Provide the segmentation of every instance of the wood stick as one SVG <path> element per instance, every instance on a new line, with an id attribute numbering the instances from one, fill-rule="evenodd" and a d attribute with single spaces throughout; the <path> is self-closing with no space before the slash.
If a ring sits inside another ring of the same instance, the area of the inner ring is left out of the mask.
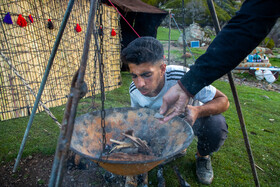
<path id="1" fill-rule="evenodd" d="M 181 187 L 190 187 L 190 184 L 187 183 L 182 176 L 179 171 L 178 167 L 176 166 L 174 166 L 173 169 L 177 177 Z"/>

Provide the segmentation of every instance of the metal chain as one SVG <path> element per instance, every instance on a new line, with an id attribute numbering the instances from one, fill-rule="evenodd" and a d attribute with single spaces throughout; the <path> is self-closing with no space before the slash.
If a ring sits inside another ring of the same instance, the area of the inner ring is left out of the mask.
<path id="1" fill-rule="evenodd" d="M 106 115 L 104 103 L 105 101 L 105 95 L 104 82 L 103 77 L 104 79 L 104 73 L 103 52 L 103 34 L 104 36 L 103 27 L 103 23 L 102 19 L 103 13 L 103 9 L 101 0 L 99 0 L 98 13 L 99 11 L 99 29 L 100 47 L 100 52 L 101 56 L 99 64 L 99 68 L 100 74 L 99 73 L 100 78 L 100 82 L 101 98 L 102 103 L 101 116 L 101 120 L 102 136 L 102 140 L 103 152 L 105 152 L 106 144 L 106 138 L 105 121 L 105 117 Z"/>
<path id="2" fill-rule="evenodd" d="M 95 43 L 95 48 L 94 46 L 95 51 L 94 60 L 93 77 L 92 92 L 92 99 L 91 97 L 92 102 L 91 106 L 88 110 L 88 111 L 90 110 L 94 111 L 97 107 L 95 104 L 96 84 L 96 78 L 97 70 L 96 72 L 97 67 L 97 63 L 98 51 L 99 53 L 98 48 L 98 46 L 96 42 Z M 96 20 L 96 25 L 98 25 L 98 23 Z M 96 31 L 96 30 L 97 29 L 93 30 Z M 95 32 L 94 34 L 96 34 Z"/>

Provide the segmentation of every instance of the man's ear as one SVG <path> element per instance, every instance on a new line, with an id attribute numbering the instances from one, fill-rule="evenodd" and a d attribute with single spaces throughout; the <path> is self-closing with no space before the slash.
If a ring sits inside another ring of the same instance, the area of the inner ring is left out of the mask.
<path id="1" fill-rule="evenodd" d="M 163 62 L 160 66 L 162 76 L 163 74 L 164 76 L 164 74 L 166 70 L 166 64 L 164 63 Z"/>

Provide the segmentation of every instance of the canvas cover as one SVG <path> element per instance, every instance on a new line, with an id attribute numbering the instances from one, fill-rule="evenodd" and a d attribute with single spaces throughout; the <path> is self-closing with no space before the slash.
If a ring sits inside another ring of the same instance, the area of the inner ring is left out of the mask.
<path id="1" fill-rule="evenodd" d="M 121 31 L 121 49 L 123 49 L 132 41 L 137 38 L 138 38 L 137 34 L 141 37 L 146 36 L 151 36 L 156 38 L 157 34 L 157 30 L 161 23 L 168 13 L 165 11 L 153 6 L 147 4 L 139 0 L 111 0 L 115 7 L 117 7 L 119 12 L 125 17 L 126 21 L 121 17 L 120 19 Z M 127 71 L 128 69 L 127 65 L 122 65 L 121 71 Z M 106 0 L 102 1 L 109 6 L 112 4 Z M 138 33 L 136 34 L 133 30 L 134 29 Z M 128 25 L 133 26 L 133 29 Z"/>
<path id="2" fill-rule="evenodd" d="M 156 7 L 149 5 L 145 3 L 140 0 L 111 0 L 112 3 L 117 6 L 125 12 L 136 12 L 149 13 L 158 14 L 162 14 L 166 15 L 168 13 Z M 111 4 L 107 1 L 109 0 L 104 0 L 103 2 L 110 6 Z"/>

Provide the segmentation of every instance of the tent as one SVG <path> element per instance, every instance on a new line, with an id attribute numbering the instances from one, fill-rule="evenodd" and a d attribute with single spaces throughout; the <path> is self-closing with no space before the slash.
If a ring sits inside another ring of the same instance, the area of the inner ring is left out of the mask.
<path id="1" fill-rule="evenodd" d="M 132 26 L 139 36 L 151 36 L 156 38 L 157 34 L 157 30 L 159 26 L 168 13 L 167 12 L 153 6 L 147 4 L 139 0 L 110 0 L 118 9 L 127 21 L 127 22 L 122 18 L 120 19 L 122 40 L 121 38 L 121 49 L 123 49 L 132 41 L 138 37 L 136 33 L 133 30 L 127 23 L 128 22 Z M 107 0 L 102 1 L 111 7 L 111 3 Z M 121 70 L 127 70 L 127 67 L 123 66 Z"/>

